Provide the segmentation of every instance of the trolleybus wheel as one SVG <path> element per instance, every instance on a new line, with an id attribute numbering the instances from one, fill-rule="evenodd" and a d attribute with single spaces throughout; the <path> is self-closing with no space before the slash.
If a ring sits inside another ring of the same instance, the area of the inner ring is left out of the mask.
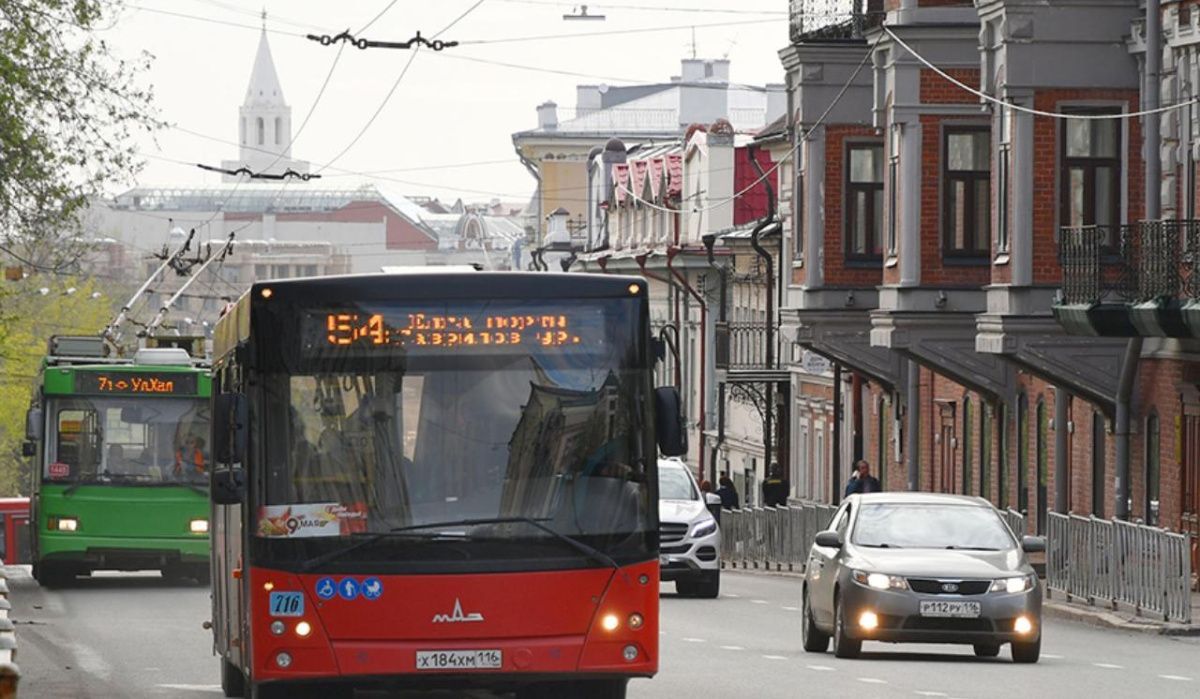
<path id="1" fill-rule="evenodd" d="M 244 697 L 245 693 L 245 677 L 241 670 L 226 659 L 221 658 L 221 687 L 225 697 Z"/>
<path id="2" fill-rule="evenodd" d="M 517 693 L 517 699 L 561 699 L 568 696 L 574 699 L 625 699 L 626 695 L 627 680 L 602 680 L 548 683 L 530 686 L 522 689 Z"/>
<path id="3" fill-rule="evenodd" d="M 51 588 L 57 588 L 66 586 L 73 579 L 75 571 L 64 565 L 56 563 L 40 562 L 32 565 L 32 574 L 35 579 L 42 587 Z"/>

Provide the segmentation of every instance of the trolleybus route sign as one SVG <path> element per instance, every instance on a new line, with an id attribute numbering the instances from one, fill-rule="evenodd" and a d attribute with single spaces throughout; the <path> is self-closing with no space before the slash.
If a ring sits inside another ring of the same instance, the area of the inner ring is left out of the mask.
<path id="1" fill-rule="evenodd" d="M 80 394 L 99 395 L 113 394 L 120 395 L 194 395 L 197 390 L 197 374 L 188 372 L 170 373 L 75 371 L 75 391 Z"/>

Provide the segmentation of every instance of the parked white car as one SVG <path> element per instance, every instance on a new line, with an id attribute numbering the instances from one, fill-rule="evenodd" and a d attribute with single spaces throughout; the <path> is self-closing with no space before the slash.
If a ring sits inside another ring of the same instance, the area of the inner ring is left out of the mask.
<path id="1" fill-rule="evenodd" d="M 679 595 L 688 597 L 717 598 L 720 587 L 720 531 L 717 521 L 708 509 L 710 502 L 719 504 L 720 500 L 715 494 L 707 494 L 713 501 L 706 499 L 700 490 L 688 466 L 678 459 L 659 459 L 660 573 L 662 581 L 674 581 Z"/>

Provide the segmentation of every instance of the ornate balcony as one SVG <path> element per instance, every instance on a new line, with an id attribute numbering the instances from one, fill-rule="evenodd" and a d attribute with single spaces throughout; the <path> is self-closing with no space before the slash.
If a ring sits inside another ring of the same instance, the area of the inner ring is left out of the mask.
<path id="1" fill-rule="evenodd" d="M 789 0 L 789 35 L 792 42 L 797 44 L 812 41 L 847 40 L 861 40 L 863 32 L 869 27 L 882 23 L 883 15 L 883 0 Z"/>
<path id="2" fill-rule="evenodd" d="M 715 325 L 715 369 L 724 373 L 730 382 L 776 381 L 786 374 L 787 370 L 779 368 L 780 362 L 769 363 L 766 352 L 767 342 L 767 323 L 753 321 L 745 322 L 717 321 Z"/>

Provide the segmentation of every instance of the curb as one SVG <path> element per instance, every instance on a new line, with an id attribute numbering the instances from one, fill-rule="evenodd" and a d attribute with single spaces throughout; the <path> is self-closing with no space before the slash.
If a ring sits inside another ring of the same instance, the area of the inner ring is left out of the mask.
<path id="1" fill-rule="evenodd" d="M 1076 622 L 1095 627 L 1154 635 L 1178 637 L 1200 637 L 1200 625 L 1168 623 L 1139 619 L 1103 609 L 1073 604 L 1063 601 L 1045 599 L 1042 608 L 1044 615 Z"/>
<path id="2" fill-rule="evenodd" d="M 10 618 L 11 603 L 9 599 L 9 589 L 7 583 L 7 574 L 4 565 L 0 561 L 0 699 L 16 699 L 20 675 L 20 671 L 15 662 L 17 651 L 17 641 L 14 624 Z"/>

